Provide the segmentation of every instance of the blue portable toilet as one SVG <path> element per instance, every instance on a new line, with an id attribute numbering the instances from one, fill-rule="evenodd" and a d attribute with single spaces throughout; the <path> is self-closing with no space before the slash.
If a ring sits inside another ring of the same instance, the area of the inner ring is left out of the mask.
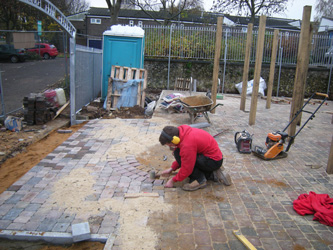
<path id="1" fill-rule="evenodd" d="M 110 30 L 106 30 L 103 34 L 103 60 L 102 83 L 102 99 L 106 99 L 108 88 L 108 80 L 110 76 L 111 71 L 111 67 L 114 65 L 137 68 L 144 68 L 144 30 L 140 27 L 135 26 L 131 26 L 113 25 Z"/>

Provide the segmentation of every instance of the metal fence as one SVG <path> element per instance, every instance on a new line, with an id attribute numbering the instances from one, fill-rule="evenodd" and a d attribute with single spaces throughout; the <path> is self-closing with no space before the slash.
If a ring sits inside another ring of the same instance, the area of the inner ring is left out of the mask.
<path id="1" fill-rule="evenodd" d="M 215 44 L 216 28 L 212 26 L 208 27 L 186 27 L 174 26 L 144 26 L 145 34 L 145 56 L 152 58 L 190 59 L 199 60 L 213 60 L 215 51 Z M 222 41 L 221 60 L 225 60 L 228 62 L 240 62 L 244 61 L 247 36 L 247 27 L 223 27 Z M 296 65 L 297 61 L 297 54 L 300 32 L 291 30 L 280 30 L 279 36 L 277 61 L 282 64 Z M 332 45 L 332 38 L 327 34 L 314 34 L 311 43 L 311 48 L 310 65 L 329 67 L 329 59 L 325 54 Z M 266 29 L 265 36 L 265 42 L 263 58 L 263 63 L 270 63 L 274 30 Z M 253 28 L 253 38 L 250 61 L 254 63 L 255 59 L 258 30 Z"/>
<path id="2" fill-rule="evenodd" d="M 76 114 L 81 108 L 88 104 L 99 96 L 101 91 L 102 61 L 102 50 L 83 46 L 79 45 L 75 45 L 75 59 L 74 64 L 71 60 L 71 67 L 73 67 L 75 71 L 74 75 L 75 81 L 74 79 L 75 84 L 74 88 L 71 87 L 71 101 L 74 100 L 74 105 L 71 104 L 71 116 Z M 76 117 L 71 117 L 72 121 L 72 125 L 76 123 Z M 73 107 L 73 112 L 72 113 L 72 108 Z M 73 96 L 76 98 L 72 98 Z"/>

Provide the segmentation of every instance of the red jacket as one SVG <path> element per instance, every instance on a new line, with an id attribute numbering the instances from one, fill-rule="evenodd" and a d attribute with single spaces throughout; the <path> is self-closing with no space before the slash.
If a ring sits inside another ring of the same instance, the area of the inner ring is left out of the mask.
<path id="1" fill-rule="evenodd" d="M 178 173 L 173 177 L 173 181 L 182 181 L 190 175 L 193 171 L 197 156 L 197 154 L 201 154 L 210 158 L 216 161 L 220 161 L 223 157 L 222 153 L 214 137 L 207 132 L 201 129 L 193 128 L 187 125 L 182 125 L 178 127 L 179 133 L 180 142 L 177 146 L 180 150 L 181 163 L 181 167 Z M 173 161 L 171 168 L 175 170 L 179 168 L 177 161 Z"/>

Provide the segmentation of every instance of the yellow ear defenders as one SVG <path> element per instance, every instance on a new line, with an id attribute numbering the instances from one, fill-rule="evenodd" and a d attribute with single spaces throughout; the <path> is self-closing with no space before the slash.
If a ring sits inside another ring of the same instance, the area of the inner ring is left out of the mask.
<path id="1" fill-rule="evenodd" d="M 168 134 L 162 130 L 162 133 L 161 134 L 166 138 L 171 141 L 171 143 L 175 144 L 176 145 L 180 143 L 180 138 L 178 136 L 174 136 L 172 137 Z"/>

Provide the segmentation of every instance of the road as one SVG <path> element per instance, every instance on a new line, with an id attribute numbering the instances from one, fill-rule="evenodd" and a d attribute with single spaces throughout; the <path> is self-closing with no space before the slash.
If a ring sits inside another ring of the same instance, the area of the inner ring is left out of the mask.
<path id="1" fill-rule="evenodd" d="M 22 107 L 23 103 L 23 98 L 31 93 L 38 93 L 47 89 L 60 80 L 65 78 L 66 72 L 65 66 L 66 62 L 65 58 L 56 58 L 54 59 L 35 61 L 28 61 L 21 63 L 0 62 L 0 70 L 2 73 L 2 89 L 4 97 L 5 112 L 8 113 Z M 0 115 L 4 114 L 3 113 L 1 98 L 0 97 Z M 69 75 L 69 58 L 67 61 L 68 69 L 67 71 Z"/>

